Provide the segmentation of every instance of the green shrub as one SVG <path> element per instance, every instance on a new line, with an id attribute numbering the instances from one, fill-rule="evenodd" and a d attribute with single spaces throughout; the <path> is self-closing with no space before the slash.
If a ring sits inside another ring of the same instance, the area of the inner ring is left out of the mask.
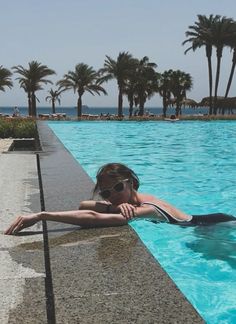
<path id="1" fill-rule="evenodd" d="M 37 136 L 37 132 L 36 121 L 32 119 L 14 118 L 0 118 L 0 138 L 10 138 L 8 137 L 17 138 L 34 138 Z"/>

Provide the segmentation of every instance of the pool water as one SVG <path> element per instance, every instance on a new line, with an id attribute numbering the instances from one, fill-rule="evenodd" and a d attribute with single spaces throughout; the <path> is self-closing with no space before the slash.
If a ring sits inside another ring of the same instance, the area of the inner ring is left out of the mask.
<path id="1" fill-rule="evenodd" d="M 236 215 L 236 121 L 226 121 L 202 122 L 195 121 L 173 123 L 165 122 L 112 122 L 49 122 L 49 125 L 65 146 L 84 168 L 91 177 L 95 180 L 96 171 L 100 166 L 109 162 L 119 162 L 127 164 L 139 175 L 141 182 L 140 191 L 150 193 L 169 202 L 190 214 L 203 214 L 221 212 Z M 236 323 L 236 221 L 207 226 L 184 227 L 167 224 L 156 224 L 143 220 L 129 222 L 149 250 L 171 277 L 186 297 L 198 311 L 207 323 Z"/>

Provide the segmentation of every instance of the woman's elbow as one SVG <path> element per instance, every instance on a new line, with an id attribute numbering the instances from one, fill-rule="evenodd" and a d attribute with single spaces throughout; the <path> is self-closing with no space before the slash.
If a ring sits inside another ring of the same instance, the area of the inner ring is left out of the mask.
<path id="1" fill-rule="evenodd" d="M 89 209 L 88 208 L 88 201 L 81 201 L 79 205 L 79 210 Z"/>
<path id="2" fill-rule="evenodd" d="M 85 211 L 86 213 L 86 217 L 81 221 L 85 224 L 81 224 L 89 227 L 94 227 L 99 226 L 102 220 L 103 219 L 102 214 L 96 212 L 91 210 L 87 210 Z"/>

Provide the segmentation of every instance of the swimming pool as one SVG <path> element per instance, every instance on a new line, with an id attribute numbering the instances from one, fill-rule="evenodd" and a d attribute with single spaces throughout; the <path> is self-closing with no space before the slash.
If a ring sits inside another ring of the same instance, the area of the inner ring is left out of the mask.
<path id="1" fill-rule="evenodd" d="M 81 164 L 90 176 L 94 179 L 98 167 L 107 162 L 121 162 L 127 164 L 137 172 L 141 181 L 140 191 L 149 192 L 172 203 L 188 213 L 197 214 L 215 212 L 223 212 L 236 215 L 235 199 L 236 195 L 236 123 L 232 121 L 200 122 L 180 122 L 176 123 L 160 122 L 48 122 L 51 128 L 72 154 Z M 236 323 L 236 222 L 223 223 L 211 226 L 187 228 L 168 224 L 155 224 L 142 220 L 130 222 L 130 224 L 150 251 L 172 278 L 180 289 L 208 323 Z"/>

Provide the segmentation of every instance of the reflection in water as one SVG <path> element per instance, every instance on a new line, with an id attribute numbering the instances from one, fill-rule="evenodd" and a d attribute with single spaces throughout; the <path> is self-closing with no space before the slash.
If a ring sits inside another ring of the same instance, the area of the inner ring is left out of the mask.
<path id="1" fill-rule="evenodd" d="M 115 264 L 120 263 L 124 264 L 128 262 L 130 259 L 133 253 L 134 247 L 136 246 L 138 239 L 136 236 L 133 235 L 127 239 L 128 238 L 120 236 L 118 237 L 110 237 L 105 239 L 101 239 L 99 240 L 99 244 L 97 246 L 97 252 L 98 258 L 102 263 L 107 264 Z"/>
<path id="2" fill-rule="evenodd" d="M 202 258 L 209 260 L 218 260 L 226 262 L 234 269 L 236 269 L 236 221 L 231 221 L 233 222 L 221 223 L 210 226 L 195 226 L 193 233 L 197 239 L 190 243 L 186 243 L 186 246 L 195 252 L 200 253 Z"/>
<path id="3" fill-rule="evenodd" d="M 91 249 L 95 249 L 98 259 L 103 263 L 114 263 L 127 262 L 132 254 L 133 250 L 137 243 L 138 239 L 136 235 L 131 235 L 131 232 L 129 230 L 120 232 L 119 228 L 101 228 L 97 229 L 82 230 L 78 229 L 73 231 L 68 231 L 63 235 L 49 236 L 49 245 L 50 249 L 59 247 L 64 248 L 71 248 L 77 246 L 86 249 L 86 246 L 92 245 Z M 17 249 L 32 250 L 43 250 L 43 241 L 37 242 L 23 243 L 17 246 Z M 59 231 L 56 230 L 55 233 Z"/>

